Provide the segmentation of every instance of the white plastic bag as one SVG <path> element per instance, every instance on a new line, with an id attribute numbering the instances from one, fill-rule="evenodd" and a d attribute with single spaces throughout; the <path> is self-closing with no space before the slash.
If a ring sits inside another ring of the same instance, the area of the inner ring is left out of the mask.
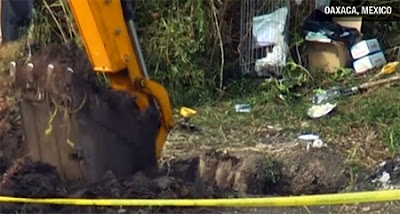
<path id="1" fill-rule="evenodd" d="M 288 11 L 288 7 L 282 7 L 269 14 L 258 16 L 253 18 L 253 34 L 255 38 L 256 46 L 258 47 L 262 47 L 276 44 L 281 36 L 283 34 L 287 18 Z"/>

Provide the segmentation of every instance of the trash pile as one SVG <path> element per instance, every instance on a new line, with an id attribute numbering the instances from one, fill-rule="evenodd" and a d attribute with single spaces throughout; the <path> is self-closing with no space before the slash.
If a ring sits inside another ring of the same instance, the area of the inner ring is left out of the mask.
<path id="1" fill-rule="evenodd" d="M 392 159 L 381 162 L 373 174 L 370 178 L 371 183 L 374 184 L 383 189 L 398 189 L 398 188 L 400 184 L 400 157 L 399 157 Z"/>
<path id="2" fill-rule="evenodd" d="M 363 20 L 361 16 L 355 17 L 333 17 L 323 12 L 324 7 L 330 6 L 330 0 L 326 1 L 318 1 L 316 8 L 306 20 L 303 29 L 304 36 L 307 47 L 308 69 L 317 72 L 322 72 L 333 73 L 342 68 L 349 68 L 353 70 L 355 75 L 368 75 L 368 72 L 378 69 L 382 67 L 381 71 L 367 81 L 361 84 L 346 88 L 337 86 L 327 90 L 318 89 L 313 99 L 313 105 L 307 113 L 310 118 L 319 118 L 328 114 L 337 107 L 336 98 L 353 95 L 361 92 L 373 87 L 390 83 L 400 80 L 400 76 L 393 76 L 386 79 L 378 79 L 382 76 L 394 73 L 399 65 L 398 61 L 388 63 L 379 43 L 378 39 L 374 38 L 365 39 L 361 29 Z"/>
<path id="3" fill-rule="evenodd" d="M 333 111 L 337 106 L 335 99 L 356 94 L 373 87 L 398 81 L 400 77 L 391 77 L 387 79 L 378 79 L 383 76 L 394 73 L 399 66 L 398 61 L 388 63 L 379 40 L 368 35 L 364 35 L 363 28 L 364 16 L 344 16 L 328 14 L 325 8 L 334 7 L 336 1 L 326 0 L 316 0 L 314 9 L 304 22 L 302 27 L 302 31 L 306 47 L 307 66 L 303 70 L 316 72 L 335 73 L 340 69 L 353 70 L 353 74 L 357 76 L 368 76 L 374 71 L 383 67 L 375 76 L 361 84 L 348 87 L 337 86 L 326 90 L 318 89 L 312 101 L 313 106 L 308 110 L 307 115 L 314 119 L 323 117 Z M 242 4 L 241 22 L 240 59 L 243 73 L 254 73 L 259 77 L 266 78 L 273 77 L 283 81 L 292 77 L 283 77 L 283 69 L 288 67 L 289 45 L 287 38 L 291 5 L 286 5 L 280 1 L 258 4 L 258 1 L 244 0 Z M 251 112 L 250 108 L 245 105 L 235 105 L 236 112 Z M 306 3 L 301 0 L 295 0 L 297 8 Z"/>
<path id="4" fill-rule="evenodd" d="M 241 15 L 240 50 L 240 61 L 242 69 L 242 73 L 255 75 L 255 76 L 264 78 L 269 77 L 280 77 L 285 66 L 286 66 L 289 49 L 287 38 L 290 13 L 290 5 L 289 1 L 280 0 L 272 1 L 264 1 L 244 0 L 240 3 L 242 8 Z"/>
<path id="5" fill-rule="evenodd" d="M 272 50 L 265 55 L 267 56 L 257 59 L 255 63 L 255 70 L 259 76 L 263 76 L 267 72 L 272 70 L 281 69 L 286 65 L 286 61 L 288 50 L 288 46 L 284 38 L 284 33 L 288 11 L 288 7 L 282 7 L 273 12 L 269 14 L 254 17 L 253 24 L 253 33 L 255 37 L 256 43 L 256 47 L 263 47 L 265 48 L 272 47 Z"/>

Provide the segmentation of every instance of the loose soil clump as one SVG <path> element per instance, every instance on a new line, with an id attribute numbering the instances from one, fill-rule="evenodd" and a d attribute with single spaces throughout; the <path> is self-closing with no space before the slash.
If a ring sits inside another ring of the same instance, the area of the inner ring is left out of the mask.
<path id="1" fill-rule="evenodd" d="M 338 154 L 327 148 L 318 149 L 309 151 L 300 150 L 286 156 L 281 159 L 279 164 L 280 166 L 280 194 L 293 194 L 297 195 L 304 194 L 333 193 L 343 189 L 348 186 L 350 181 L 346 164 L 341 155 Z"/>

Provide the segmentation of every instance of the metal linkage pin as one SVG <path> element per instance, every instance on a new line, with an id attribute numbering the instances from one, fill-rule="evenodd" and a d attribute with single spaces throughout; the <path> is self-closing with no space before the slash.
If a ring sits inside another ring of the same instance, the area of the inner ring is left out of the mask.
<path id="1" fill-rule="evenodd" d="M 50 84 L 52 80 L 53 82 L 53 75 L 54 65 L 52 64 L 48 64 L 47 69 L 46 83 L 48 87 Z"/>

